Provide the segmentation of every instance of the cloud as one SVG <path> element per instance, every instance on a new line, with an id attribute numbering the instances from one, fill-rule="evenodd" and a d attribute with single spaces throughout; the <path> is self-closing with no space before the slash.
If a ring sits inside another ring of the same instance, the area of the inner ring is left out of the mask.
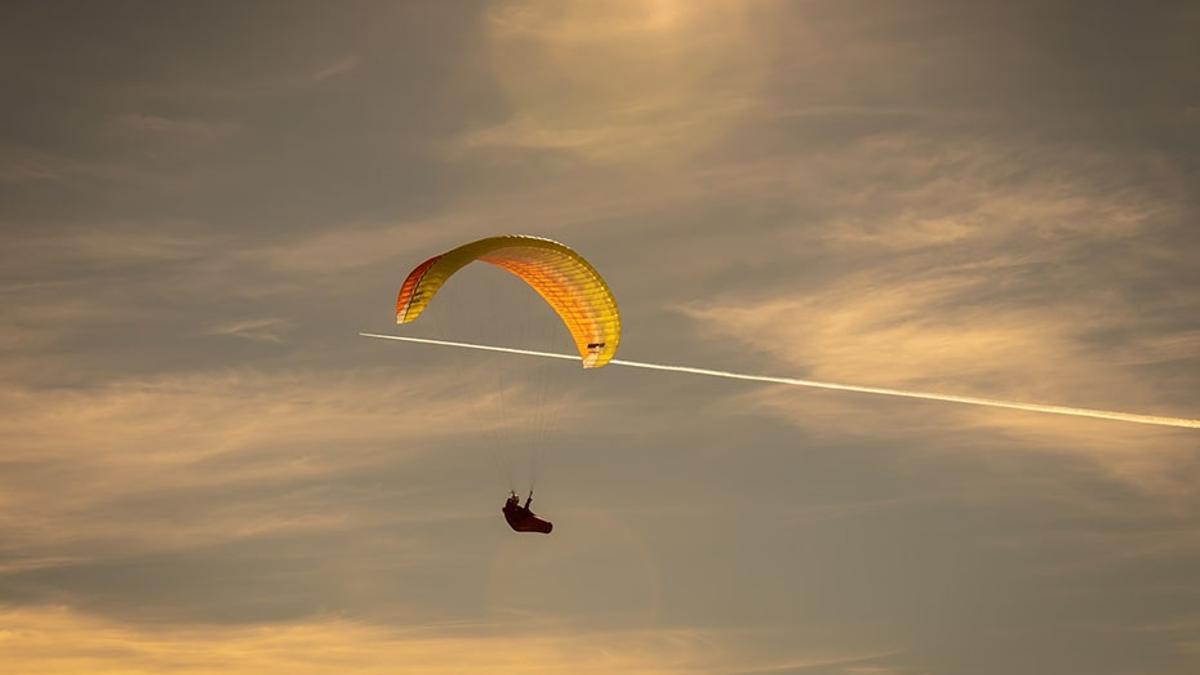
<path id="1" fill-rule="evenodd" d="M 365 267 L 401 257 L 405 251 L 425 251 L 434 242 L 446 238 L 446 228 L 454 226 L 453 222 L 402 222 L 393 224 L 332 227 L 298 237 L 232 252 L 231 261 L 251 265 L 268 265 L 277 273 L 304 274 L 308 273 L 327 274 Z"/>
<path id="2" fill-rule="evenodd" d="M 752 634 L 738 631 L 675 629 L 612 631 L 575 630 L 551 622 L 484 625 L 437 624 L 396 627 L 377 625 L 342 617 L 316 617 L 305 621 L 245 627 L 196 626 L 186 629 L 114 622 L 61 607 L 48 606 L 0 610 L 0 648 L 10 669 L 32 675 L 78 672 L 127 674 L 170 672 L 185 674 L 220 673 L 392 673 L 397 671 L 435 675 L 439 673 L 634 673 L 644 675 L 698 673 L 807 671 L 829 666 L 850 665 L 880 658 L 884 653 L 832 653 L 814 648 L 810 657 L 754 655 Z"/>
<path id="3" fill-rule="evenodd" d="M 765 73 L 765 52 L 746 48 L 755 35 L 750 7 L 726 3 L 550 2 L 533 1 L 496 7 L 488 15 L 488 36 L 494 73 L 512 109 L 507 122 L 468 131 L 458 140 L 458 148 L 468 151 L 491 147 L 521 150 L 553 150 L 574 154 L 593 162 L 671 161 L 705 146 L 742 115 Z"/>
<path id="4" fill-rule="evenodd" d="M 93 552 L 108 548 L 115 541 L 123 551 L 207 545 L 222 540 L 297 529 L 336 528 L 370 517 L 366 507 L 338 501 L 337 494 L 305 491 L 315 485 L 332 484 L 338 477 L 411 461 L 454 439 L 487 435 L 527 422 L 527 415 L 517 413 L 528 393 L 521 383 L 506 384 L 506 391 L 461 388 L 469 372 L 397 372 L 381 369 L 371 374 L 235 369 L 226 371 L 122 379 L 86 389 L 8 386 L 0 390 L 5 415 L 0 418 L 0 436 L 8 468 L 2 477 L 4 548 L 19 559 L 60 555 L 82 541 L 94 541 Z M 568 421 L 597 410 L 580 408 L 567 396 L 541 406 L 542 413 Z M 47 490 L 54 485 L 70 485 L 70 490 Z"/>
<path id="5" fill-rule="evenodd" d="M 54 180 L 60 177 L 60 171 L 52 166 L 53 162 L 44 157 L 29 156 L 12 158 L 11 154 L 6 160 L 0 160 L 0 184 L 16 184 L 16 185 Z"/>
<path id="6" fill-rule="evenodd" d="M 0 185 L 22 186 L 27 189 L 69 186 L 81 187 L 114 182 L 140 185 L 146 188 L 164 189 L 178 186 L 178 182 L 170 180 L 161 173 L 141 168 L 132 163 L 113 156 L 107 156 L 99 158 L 59 152 L 55 150 L 7 144 L 0 145 Z M 18 221 L 11 224 L 25 224 Z"/>
<path id="7" fill-rule="evenodd" d="M 224 323 L 213 326 L 207 333 L 211 335 L 220 335 L 238 337 L 252 341 L 281 343 L 285 340 L 280 333 L 290 330 L 291 322 L 286 319 L 275 317 L 270 318 L 252 319 Z"/>
<path id="8" fill-rule="evenodd" d="M 118 268 L 144 262 L 173 262 L 194 258 L 211 248 L 218 238 L 192 234 L 181 234 L 164 225 L 151 230 L 143 230 L 118 224 L 105 226 L 97 224 L 92 227 L 46 235 L 21 237 L 7 253 L 11 262 L 19 266 L 23 263 L 35 269 L 24 271 L 30 277 L 39 272 L 37 268 L 52 265 L 102 264 L 111 268 Z"/>
<path id="9" fill-rule="evenodd" d="M 154 297 L 179 290 L 188 270 L 211 257 L 221 238 L 179 233 L 179 227 L 164 227 L 149 231 L 120 226 L 98 227 L 16 237 L 0 254 L 5 266 L 0 289 L 11 316 L 0 332 L 0 346 L 14 357 L 29 358 L 86 334 L 93 335 L 98 326 L 144 321 Z M 155 277 L 154 284 L 145 284 L 146 277 Z"/>
<path id="10" fill-rule="evenodd" d="M 1200 297 L 1182 291 L 1141 296 L 1127 290 L 1181 263 L 1160 253 L 1186 217 L 1174 194 L 1128 178 L 1104 156 L 1053 157 L 1034 170 L 1006 149 L 979 141 L 969 148 L 949 147 L 907 135 L 877 137 L 799 165 L 799 173 L 788 179 L 802 198 L 812 195 L 816 216 L 802 226 L 769 232 L 771 246 L 759 246 L 758 260 L 731 240 L 729 265 L 766 270 L 743 289 L 677 306 L 714 345 L 731 341 L 772 364 L 755 370 L 850 384 L 900 387 L 1006 399 L 1183 416 L 1194 415 L 1195 372 L 1170 366 L 1190 361 L 1199 333 L 1180 317 L 1196 311 Z M 891 404 L 874 399 L 764 390 L 739 397 L 739 406 L 776 412 L 813 430 L 820 426 L 843 433 L 905 434 L 910 442 L 935 442 L 956 427 L 984 429 L 1005 438 L 1010 446 L 1067 454 L 1097 462 L 1116 479 L 1174 495 L 1190 491 L 1172 471 L 1189 457 L 1190 434 L 1111 427 L 1107 424 L 923 404 Z M 749 195 L 774 185 L 783 171 L 764 171 L 761 186 L 756 172 L 747 173 L 735 190 Z M 822 264 L 829 255 L 843 266 L 814 280 L 796 281 L 793 269 Z M 874 193 L 864 198 L 837 183 L 851 180 L 858 167 L 874 177 Z M 1086 169 L 1068 173 L 1067 164 Z"/>
<path id="11" fill-rule="evenodd" d="M 312 74 L 312 79 L 318 82 L 337 77 L 343 76 L 354 71 L 359 65 L 359 58 L 355 55 L 347 55 L 319 69 Z"/>
<path id="12" fill-rule="evenodd" d="M 144 113 L 126 113 L 115 118 L 113 122 L 115 132 L 135 135 L 144 140 L 153 140 L 195 144 L 206 144 L 225 139 L 238 131 L 239 127 L 235 123 L 183 118 L 176 118 Z"/>

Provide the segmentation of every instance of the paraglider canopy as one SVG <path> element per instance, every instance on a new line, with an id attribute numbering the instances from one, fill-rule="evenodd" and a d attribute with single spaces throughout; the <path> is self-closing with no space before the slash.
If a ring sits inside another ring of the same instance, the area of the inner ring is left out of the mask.
<path id="1" fill-rule="evenodd" d="M 553 308 L 572 336 L 585 368 L 602 367 L 615 356 L 620 339 L 621 325 L 616 301 L 603 278 L 583 257 L 565 245 L 549 239 L 524 235 L 505 235 L 482 239 L 459 247 L 425 261 L 412 270 L 402 285 L 397 299 L 396 318 L 398 324 L 409 323 L 418 317 L 449 277 L 471 262 L 479 260 L 504 269 L 526 282 Z"/>

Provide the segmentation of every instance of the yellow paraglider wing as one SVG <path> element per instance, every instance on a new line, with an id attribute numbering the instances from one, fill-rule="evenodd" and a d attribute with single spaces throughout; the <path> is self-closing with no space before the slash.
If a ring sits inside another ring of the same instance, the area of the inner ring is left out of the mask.
<path id="1" fill-rule="evenodd" d="M 614 357 L 620 340 L 620 318 L 615 299 L 605 281 L 583 257 L 565 245 L 548 239 L 521 235 L 507 235 L 482 239 L 459 247 L 430 259 L 417 266 L 404 281 L 398 296 L 396 314 L 398 324 L 409 323 L 416 319 L 450 276 L 469 263 L 478 260 L 500 267 L 520 278 L 540 294 L 559 316 L 573 337 L 585 368 L 602 367 Z"/>

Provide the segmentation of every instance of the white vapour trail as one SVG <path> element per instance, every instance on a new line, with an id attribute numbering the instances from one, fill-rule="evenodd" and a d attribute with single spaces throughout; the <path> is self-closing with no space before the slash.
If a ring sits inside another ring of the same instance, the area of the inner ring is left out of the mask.
<path id="1" fill-rule="evenodd" d="M 976 397 L 834 383 L 792 378 L 754 375 L 682 366 L 648 363 L 613 359 L 609 365 L 673 372 L 685 373 L 740 380 L 920 399 L 1017 410 L 1092 418 L 1153 425 L 1200 429 L 1200 419 L 1180 418 L 1032 403 L 1027 403 Z M 359 333 L 360 336 L 400 341 L 567 360 L 579 360 L 578 355 L 573 355 L 422 338 L 368 333 Z"/>

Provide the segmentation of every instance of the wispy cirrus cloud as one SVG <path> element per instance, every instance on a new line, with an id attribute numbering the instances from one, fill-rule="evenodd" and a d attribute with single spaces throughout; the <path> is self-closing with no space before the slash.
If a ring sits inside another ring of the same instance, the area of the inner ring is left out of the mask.
<path id="1" fill-rule="evenodd" d="M 316 70 L 312 75 L 312 79 L 318 82 L 346 75 L 352 72 L 359 66 L 360 60 L 358 56 L 351 54 L 338 59 L 327 65 Z"/>
<path id="2" fill-rule="evenodd" d="M 730 339 L 769 360 L 776 372 L 826 381 L 909 388 L 1089 407 L 1194 415 L 1195 370 L 1171 367 L 1194 360 L 1197 326 L 1182 318 L 1194 314 L 1200 298 L 1177 289 L 1143 295 L 1132 291 L 1142 282 L 1179 271 L 1180 257 L 1200 253 L 1186 248 L 1168 257 L 1163 250 L 1179 233 L 1187 209 L 1171 191 L 1130 176 L 1101 154 L 1072 157 L 1077 173 L 1066 172 L 1060 156 L 1039 168 L 1016 172 L 1020 161 L 1005 149 L 979 141 L 969 152 L 907 135 L 878 137 L 797 165 L 795 177 L 778 170 L 746 174 L 732 188 L 741 194 L 765 194 L 782 180 L 814 209 L 805 222 L 768 234 L 776 242 L 749 268 L 750 253 L 731 240 L 729 264 L 749 270 L 752 280 L 738 293 L 678 306 L 700 334 L 721 341 Z M 885 404 L 890 419 L 865 423 L 855 413 L 883 402 L 765 390 L 740 397 L 742 404 L 856 434 L 868 428 L 880 433 L 933 437 L 948 425 L 979 427 L 1008 438 L 1011 445 L 1069 454 L 1097 462 L 1119 480 L 1178 495 L 1183 486 L 1171 473 L 1190 457 L 1188 433 L 1120 429 L 1099 432 L 1094 424 L 920 404 Z M 825 271 L 819 284 L 773 282 L 793 266 L 824 265 L 829 255 L 841 259 L 841 269 Z M 855 183 L 872 185 L 866 197 L 851 188 Z M 854 177 L 859 167 L 871 180 Z"/>
<path id="3" fill-rule="evenodd" d="M 511 673 L 635 673 L 643 675 L 740 672 L 841 672 L 892 656 L 891 652 L 847 651 L 798 647 L 791 651 L 809 654 L 757 655 L 752 652 L 754 632 L 692 629 L 580 630 L 548 622 L 473 625 L 437 624 L 390 627 L 339 617 L 319 617 L 281 624 L 233 627 L 210 626 L 185 630 L 115 622 L 60 606 L 0 610 L 0 621 L 9 628 L 0 635 L 8 664 L 21 672 L 44 675 L 83 670 L 96 673 L 155 673 L 166 669 L 180 673 L 252 673 L 281 670 L 304 674 L 337 673 L 348 669 L 364 673 L 394 673 L 398 667 L 406 672 L 427 674 L 496 671 Z"/>
<path id="4" fill-rule="evenodd" d="M 142 140 L 151 140 L 180 143 L 201 144 L 210 143 L 225 139 L 238 131 L 238 125 L 228 121 L 222 122 L 197 119 L 167 117 L 153 114 L 132 112 L 121 115 L 113 119 L 113 132 L 137 136 Z"/>
<path id="5" fill-rule="evenodd" d="M 523 151 L 560 151 L 592 162 L 673 161 L 705 146 L 741 117 L 765 74 L 765 53 L 746 47 L 755 39 L 753 8 L 720 3 L 658 4 L 619 2 L 600 6 L 584 2 L 553 3 L 525 2 L 493 8 L 487 15 L 487 32 L 495 74 L 512 109 L 508 121 L 464 132 L 454 144 L 462 151 L 496 148 Z"/>
<path id="6" fill-rule="evenodd" d="M 222 323 L 212 327 L 207 333 L 211 335 L 220 335 L 237 337 L 253 341 L 281 343 L 285 340 L 283 336 L 291 327 L 291 320 L 275 317 L 251 319 Z"/>
<path id="7" fill-rule="evenodd" d="M 7 385 L 0 393 L 7 414 L 0 418 L 0 440 L 6 446 L 3 490 L 6 549 L 49 552 L 81 540 L 122 541 L 125 548 L 189 545 L 292 528 L 335 527 L 354 519 L 345 505 L 333 508 L 318 494 L 303 492 L 316 481 L 409 461 L 464 435 L 487 434 L 524 422 L 527 416 L 512 414 L 527 392 L 516 382 L 503 391 L 461 388 L 462 374 L 340 374 L 309 372 L 266 373 L 249 370 L 123 380 L 80 391 Z M 549 405 L 564 420 L 585 414 L 569 397 Z M 70 492 L 47 492 L 41 487 L 47 482 L 70 482 Z M 183 508 L 206 495 L 215 498 L 202 509 Z M 158 508 L 143 512 L 131 506 L 144 502 L 158 502 Z M 289 496 L 295 489 L 305 496 L 299 503 Z M 232 501 L 219 495 L 239 495 Z"/>

